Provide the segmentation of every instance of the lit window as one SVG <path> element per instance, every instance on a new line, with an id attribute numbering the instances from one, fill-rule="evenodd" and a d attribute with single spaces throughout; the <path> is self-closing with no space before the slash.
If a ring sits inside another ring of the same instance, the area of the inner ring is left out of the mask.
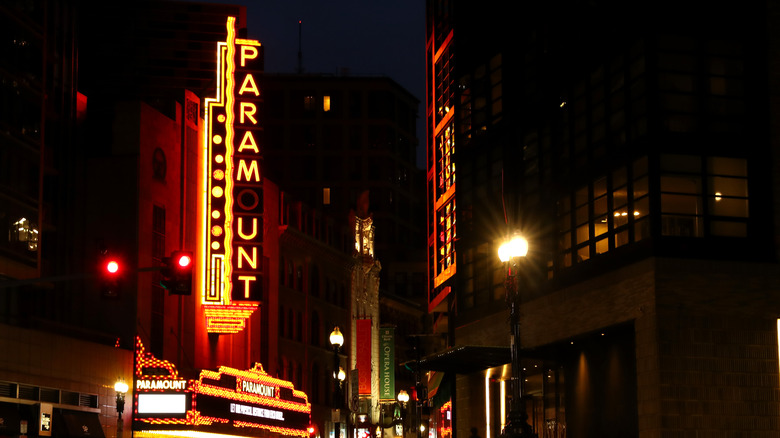
<path id="1" fill-rule="evenodd" d="M 26 242 L 27 244 L 27 249 L 31 251 L 36 251 L 38 247 L 39 236 L 39 232 L 35 224 L 23 217 L 12 224 L 9 235 L 12 237 L 11 241 Z"/>
<path id="2" fill-rule="evenodd" d="M 438 250 L 439 248 L 437 276 L 446 273 L 449 268 L 455 264 L 455 256 L 454 241 L 456 240 L 455 201 L 451 199 L 443 208 L 438 211 L 438 215 L 439 223 L 437 229 L 439 233 Z"/>
<path id="3" fill-rule="evenodd" d="M 707 157 L 703 162 L 700 156 L 664 155 L 661 159 L 661 218 L 663 235 L 701 237 L 707 234 L 715 236 L 743 237 L 747 236 L 748 199 L 747 162 L 743 158 Z M 706 230 L 704 223 L 710 224 Z M 705 215 L 709 220 L 705 222 Z"/>
<path id="4" fill-rule="evenodd" d="M 438 153 L 437 155 L 438 161 L 437 169 L 438 175 L 437 196 L 443 195 L 451 186 L 455 184 L 455 164 L 452 158 L 455 152 L 453 125 L 449 124 L 437 138 Z"/>
<path id="5" fill-rule="evenodd" d="M 356 218 L 355 225 L 355 250 L 360 254 L 371 256 L 373 256 L 374 230 L 373 224 L 371 218 L 362 219 L 360 218 Z"/>
<path id="6" fill-rule="evenodd" d="M 330 205 L 330 188 L 323 188 L 323 204 L 326 205 Z"/>
<path id="7" fill-rule="evenodd" d="M 330 96 L 326 96 L 328 95 L 324 96 L 323 97 L 323 111 L 325 112 L 329 112 L 331 108 L 331 101 Z"/>
<path id="8" fill-rule="evenodd" d="M 305 96 L 304 99 L 304 109 L 307 111 L 311 111 L 315 109 L 315 100 L 314 96 Z"/>

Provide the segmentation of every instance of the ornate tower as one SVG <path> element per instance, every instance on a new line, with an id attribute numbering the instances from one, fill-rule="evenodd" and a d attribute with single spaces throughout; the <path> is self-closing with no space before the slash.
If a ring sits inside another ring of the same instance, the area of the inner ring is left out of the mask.
<path id="1" fill-rule="evenodd" d="M 359 199 L 357 212 L 351 213 L 350 222 L 354 231 L 354 241 L 353 262 L 351 268 L 351 309 L 352 319 L 350 364 L 353 376 L 357 370 L 357 383 L 353 377 L 350 382 L 350 409 L 357 414 L 367 414 L 365 420 L 375 424 L 379 421 L 379 322 L 379 274 L 381 267 L 374 254 L 374 230 L 373 221 L 368 212 L 368 192 L 364 192 Z M 361 426 L 359 417 L 355 424 L 357 428 Z"/>

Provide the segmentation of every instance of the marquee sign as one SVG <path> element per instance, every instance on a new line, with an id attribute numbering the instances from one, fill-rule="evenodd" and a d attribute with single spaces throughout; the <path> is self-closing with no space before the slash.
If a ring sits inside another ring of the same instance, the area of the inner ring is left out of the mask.
<path id="1" fill-rule="evenodd" d="M 205 128 L 203 174 L 203 203 L 204 207 L 202 265 L 206 271 L 202 298 L 205 314 L 207 331 L 211 333 L 237 333 L 245 328 L 246 321 L 257 308 L 263 292 L 263 191 L 261 170 L 262 156 L 258 141 L 261 130 L 258 120 L 262 100 L 256 76 L 263 68 L 259 41 L 236 38 L 235 17 L 228 17 L 226 41 L 217 43 L 217 97 L 205 99 Z"/>
<path id="2" fill-rule="evenodd" d="M 202 370 L 197 380 L 187 380 L 179 378 L 177 370 L 170 362 L 158 359 L 145 351 L 141 340 L 136 338 L 136 355 L 133 427 L 134 431 L 165 430 L 167 434 L 176 435 L 175 431 L 182 435 L 187 431 L 193 431 L 248 436 L 267 436 L 268 432 L 291 436 L 308 437 L 308 427 L 310 420 L 311 406 L 305 393 L 295 389 L 292 383 L 268 375 L 258 362 L 250 370 L 239 370 L 223 366 L 215 370 Z"/>

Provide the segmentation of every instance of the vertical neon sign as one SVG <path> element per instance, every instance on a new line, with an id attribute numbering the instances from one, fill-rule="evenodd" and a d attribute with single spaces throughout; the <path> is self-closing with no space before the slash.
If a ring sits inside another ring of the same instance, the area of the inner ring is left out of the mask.
<path id="1" fill-rule="evenodd" d="M 205 99 L 205 129 L 203 177 L 203 201 L 205 218 L 202 233 L 203 240 L 202 265 L 205 271 L 202 301 L 205 311 L 207 331 L 211 333 L 237 333 L 245 328 L 246 321 L 257 308 L 263 292 L 263 261 L 262 242 L 263 192 L 261 170 L 262 157 L 257 140 L 261 128 L 258 121 L 261 98 L 255 75 L 263 69 L 259 42 L 255 40 L 237 39 L 235 33 L 235 17 L 227 17 L 227 40 L 217 44 L 217 97 Z"/>

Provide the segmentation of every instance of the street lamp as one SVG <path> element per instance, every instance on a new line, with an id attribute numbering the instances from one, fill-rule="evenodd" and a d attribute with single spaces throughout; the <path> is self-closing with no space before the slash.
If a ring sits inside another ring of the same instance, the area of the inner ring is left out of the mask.
<path id="1" fill-rule="evenodd" d="M 519 307 L 520 301 L 517 282 L 518 265 L 521 258 L 526 256 L 528 251 L 528 241 L 517 233 L 513 238 L 501 245 L 498 250 L 499 259 L 505 264 L 505 283 L 506 301 L 510 311 L 511 358 L 512 362 L 512 398 L 506 424 L 501 434 L 502 438 L 529 438 L 534 436 L 532 428 L 528 423 L 528 418 L 526 410 L 522 404 L 523 388 L 523 372 L 520 361 L 519 345 L 520 341 Z"/>
<path id="2" fill-rule="evenodd" d="M 340 366 L 340 362 L 338 354 L 340 347 L 344 344 L 344 339 L 343 335 L 340 331 L 338 326 L 336 326 L 330 335 L 329 339 L 333 347 L 334 355 L 333 375 L 334 381 L 334 390 L 333 403 L 334 413 L 333 418 L 335 429 L 335 438 L 340 438 L 340 411 L 343 401 L 342 384 L 346 376 L 344 371 Z"/>
<path id="3" fill-rule="evenodd" d="M 125 395 L 129 389 L 128 384 L 124 380 L 120 378 L 115 382 L 114 387 L 116 394 L 116 407 L 118 416 L 117 421 L 117 438 L 121 438 L 123 433 L 123 427 L 124 423 L 122 419 L 122 415 L 125 407 Z"/>
<path id="4" fill-rule="evenodd" d="M 407 391 L 402 389 L 398 392 L 397 399 L 401 406 L 401 435 L 405 437 L 406 428 L 404 425 L 404 421 L 406 417 L 407 402 L 411 399 Z"/>
<path id="5" fill-rule="evenodd" d="M 119 420 L 121 420 L 124 409 L 125 403 L 125 395 L 129 388 L 122 378 L 115 382 L 114 388 L 116 392 L 116 407 L 118 415 Z"/>

